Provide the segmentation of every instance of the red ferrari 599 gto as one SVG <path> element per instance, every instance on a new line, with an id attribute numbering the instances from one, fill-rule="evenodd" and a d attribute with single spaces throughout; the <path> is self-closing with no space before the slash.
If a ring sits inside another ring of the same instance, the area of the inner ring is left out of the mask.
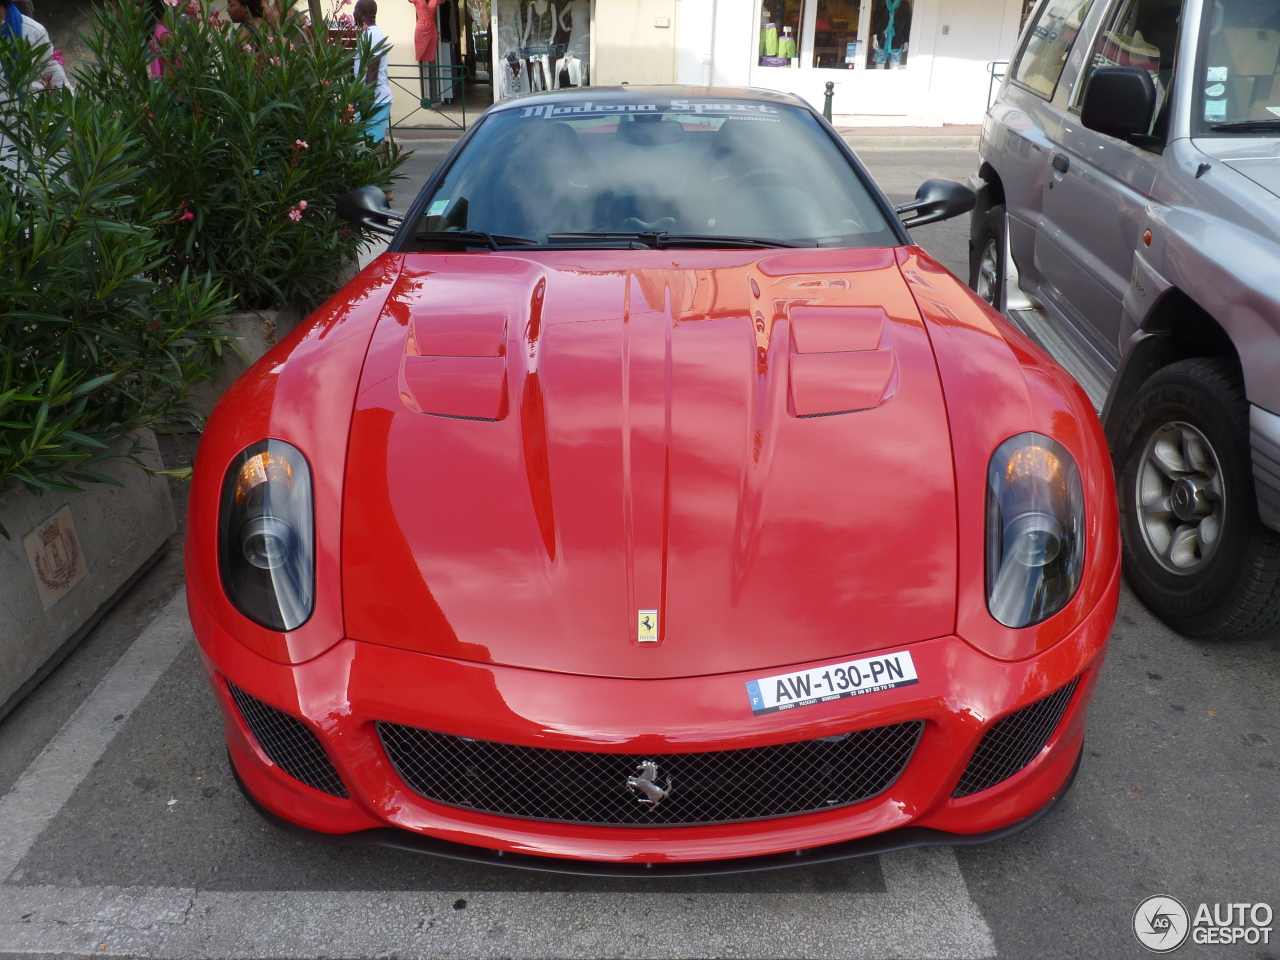
<path id="1" fill-rule="evenodd" d="M 909 240 L 904 228 L 967 212 L 974 197 L 958 183 L 927 181 L 915 202 L 894 210 L 835 131 L 799 99 L 757 90 L 617 87 L 534 95 L 496 105 L 467 133 L 403 216 L 370 187 L 339 200 L 345 217 L 393 236 L 388 250 L 227 390 L 204 432 L 192 485 L 186 557 L 191 617 L 224 719 L 232 764 L 245 791 L 267 815 L 325 834 L 559 870 L 709 872 L 847 856 L 915 844 L 990 839 L 1027 825 L 1067 789 L 1080 758 L 1087 710 L 1115 615 L 1119 586 L 1117 514 L 1106 442 L 1088 398 L 1064 371 Z"/>

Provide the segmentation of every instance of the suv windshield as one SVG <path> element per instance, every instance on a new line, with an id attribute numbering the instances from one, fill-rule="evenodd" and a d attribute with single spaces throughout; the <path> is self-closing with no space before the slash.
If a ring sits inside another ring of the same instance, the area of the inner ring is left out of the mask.
<path id="1" fill-rule="evenodd" d="M 492 112 L 482 123 L 423 208 L 412 249 L 428 249 L 449 239 L 441 233 L 468 233 L 471 242 L 496 246 L 525 244 L 624 245 L 628 244 L 717 246 L 717 238 L 755 239 L 763 245 L 888 246 L 899 242 L 850 163 L 815 118 L 804 109 L 753 100 L 714 101 L 697 99 L 565 100 Z"/>
<path id="2" fill-rule="evenodd" d="M 1280 133 L 1280 79 L 1277 75 L 1280 58 L 1280 0 L 1214 0 L 1207 3 L 1196 87 L 1196 115 L 1200 134 L 1245 134 L 1253 136 Z"/>

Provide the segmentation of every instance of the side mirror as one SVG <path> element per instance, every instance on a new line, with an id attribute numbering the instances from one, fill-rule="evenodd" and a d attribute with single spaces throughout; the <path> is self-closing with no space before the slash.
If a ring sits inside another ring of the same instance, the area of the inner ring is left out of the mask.
<path id="1" fill-rule="evenodd" d="M 387 201 L 385 193 L 375 186 L 365 186 L 351 191 L 339 197 L 335 203 L 338 214 L 344 219 L 357 226 L 385 236 L 395 235 L 396 228 L 392 223 L 398 224 L 403 218 L 403 214 L 392 210 Z"/>
<path id="2" fill-rule="evenodd" d="M 1155 108 L 1155 87 L 1150 73 L 1145 68 L 1109 66 L 1096 69 L 1089 80 L 1081 106 L 1081 123 L 1084 127 L 1124 141 L 1134 135 L 1145 135 L 1149 131 Z"/>
<path id="3" fill-rule="evenodd" d="M 913 214 L 903 218 L 903 225 L 908 228 L 949 219 L 970 212 L 976 205 L 976 193 L 968 187 L 957 182 L 944 179 L 930 179 L 922 184 L 917 191 L 915 201 L 894 208 L 898 215 Z"/>

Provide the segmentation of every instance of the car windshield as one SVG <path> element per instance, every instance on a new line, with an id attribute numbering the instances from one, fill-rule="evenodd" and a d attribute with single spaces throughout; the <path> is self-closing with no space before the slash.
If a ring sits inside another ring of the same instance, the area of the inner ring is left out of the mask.
<path id="1" fill-rule="evenodd" d="M 803 108 L 752 100 L 715 101 L 695 99 L 583 100 L 565 99 L 492 112 L 484 121 L 429 198 L 416 225 L 413 249 L 434 249 L 443 232 L 468 233 L 475 244 L 540 244 L 733 246 L 728 238 L 765 241 L 759 245 L 884 246 L 899 242 L 853 167 L 815 118 Z"/>
<path id="2" fill-rule="evenodd" d="M 1207 4 L 1196 88 L 1199 133 L 1212 135 L 1243 134 L 1254 136 L 1280 134 L 1280 29 L 1280 0 L 1216 0 Z"/>

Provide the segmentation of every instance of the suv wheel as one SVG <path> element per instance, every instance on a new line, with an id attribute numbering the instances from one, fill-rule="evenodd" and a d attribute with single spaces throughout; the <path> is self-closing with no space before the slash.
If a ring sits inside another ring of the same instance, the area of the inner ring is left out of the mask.
<path id="1" fill-rule="evenodd" d="M 1003 294 L 1006 274 L 1005 259 L 1006 244 L 1005 239 L 1005 205 L 999 204 L 990 208 L 984 216 L 971 240 L 970 255 L 970 287 L 985 301 L 998 311 L 1003 311 Z"/>
<path id="2" fill-rule="evenodd" d="M 1137 594 L 1154 613 L 1180 633 L 1203 639 L 1245 638 L 1280 630 L 1280 536 L 1259 522 L 1252 476 L 1248 432 L 1248 407 L 1237 363 L 1223 358 L 1200 358 L 1175 363 L 1159 371 L 1143 384 L 1128 410 L 1116 450 L 1126 577 Z"/>

